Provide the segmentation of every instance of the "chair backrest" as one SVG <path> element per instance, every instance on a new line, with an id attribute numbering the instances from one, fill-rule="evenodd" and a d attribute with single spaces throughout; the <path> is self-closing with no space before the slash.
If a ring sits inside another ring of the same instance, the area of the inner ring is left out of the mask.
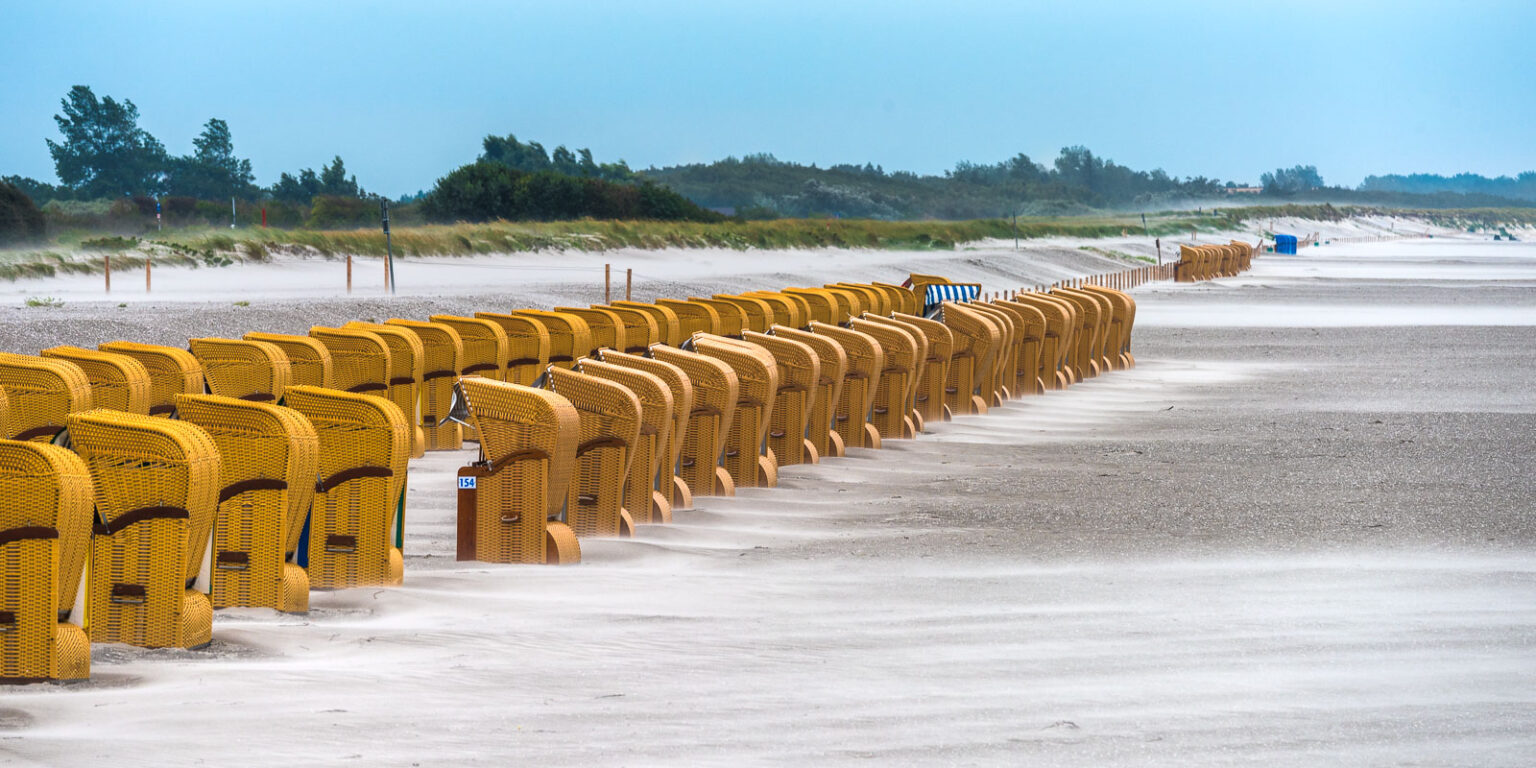
<path id="1" fill-rule="evenodd" d="M 601 354 L 601 361 L 654 375 L 668 386 L 672 399 L 672 424 L 668 433 L 668 444 L 658 475 L 658 491 L 671 501 L 673 509 L 683 509 L 691 507 L 691 497 L 688 493 L 686 485 L 674 482 L 676 469 L 694 402 L 692 381 L 684 370 L 675 365 L 655 359 L 638 355 L 608 351 Z"/>
<path id="2" fill-rule="evenodd" d="M 759 297 L 743 295 L 715 294 L 712 299 L 735 305 L 743 317 L 743 332 L 747 331 L 764 332 L 777 323 L 777 314 L 772 305 Z"/>
<path id="3" fill-rule="evenodd" d="M 699 332 L 712 333 L 719 333 L 721 326 L 721 319 L 717 310 L 712 306 L 705 303 L 670 299 L 657 299 L 655 305 L 671 310 L 678 319 L 680 339 L 679 344 Z"/>
<path id="4" fill-rule="evenodd" d="M 770 329 L 774 324 L 797 328 L 802 327 L 807 321 L 808 306 L 802 299 L 781 293 L 762 291 L 754 291 L 741 295 L 762 301 L 773 310 L 774 322 L 769 324 Z M 766 329 L 753 329 L 766 333 Z"/>
<path id="5" fill-rule="evenodd" d="M 421 337 L 409 329 L 386 323 L 382 324 L 350 321 L 343 328 L 365 330 L 378 336 L 385 342 L 390 354 L 388 398 L 399 406 L 413 424 L 416 420 L 419 389 L 426 370 L 426 353 Z"/>
<path id="6" fill-rule="evenodd" d="M 121 354 L 70 346 L 59 346 L 44 350 L 39 354 L 43 357 L 64 360 L 79 366 L 91 383 L 92 395 L 91 400 L 92 406 L 148 415 L 151 383 L 148 371 L 137 359 Z"/>
<path id="7" fill-rule="evenodd" d="M 289 362 L 292 384 L 330 388 L 334 388 L 334 375 L 330 351 L 318 340 L 309 336 L 286 334 L 251 332 L 243 336 L 244 340 L 270 343 L 282 349 Z"/>
<path id="8" fill-rule="evenodd" d="M 536 452 L 548 457 L 550 472 L 542 505 L 544 520 L 556 518 L 564 508 L 571 475 L 574 471 L 580 428 L 578 411 L 566 398 L 550 391 L 496 381 L 481 377 L 467 377 L 460 382 L 470 410 L 470 419 L 478 432 L 483 460 L 493 466 L 525 452 Z M 537 527 L 542 531 L 543 519 Z"/>
<path id="9" fill-rule="evenodd" d="M 11 604 L 11 600 L 29 601 L 39 597 L 46 599 L 45 620 L 52 624 L 61 612 L 77 610 L 76 600 L 89 552 L 94 492 L 87 464 L 76 454 L 59 446 L 0 439 L 0 543 L 0 560 L 6 588 L 0 600 L 0 611 L 19 613 L 20 606 Z M 53 568 L 53 591 L 44 595 L 22 594 L 22 581 L 49 567 Z M 24 557 L 25 541 L 48 540 L 55 542 L 57 556 L 51 564 Z M 0 676 L 39 677 L 46 675 L 11 674 L 9 669 L 0 668 Z M 0 667 L 15 660 L 0 658 Z"/>
<path id="10" fill-rule="evenodd" d="M 546 363 L 570 370 L 576 361 L 591 354 L 594 349 L 590 327 L 584 319 L 568 313 L 529 309 L 514 310 L 513 315 L 531 318 L 543 324 L 549 336 L 549 353 Z"/>
<path id="11" fill-rule="evenodd" d="M 500 313 L 477 312 L 474 317 L 494 322 L 502 328 L 507 340 L 507 356 L 505 378 L 509 383 L 530 385 L 550 362 L 551 339 L 549 330 L 543 322 L 531 316 Z"/>
<path id="12" fill-rule="evenodd" d="M 831 291 L 819 288 L 786 288 L 782 292 L 788 295 L 800 298 L 808 305 L 807 326 L 813 321 L 833 325 L 840 324 L 848 319 L 845 302 L 841 302 Z"/>
<path id="13" fill-rule="evenodd" d="M 585 320 L 592 335 L 591 350 L 606 349 L 622 350 L 627 349 L 629 345 L 626 325 L 617 313 L 599 307 L 568 307 L 558 306 L 553 311 L 570 314 Z"/>
<path id="14" fill-rule="evenodd" d="M 389 345 L 380 334 L 364 328 L 341 328 L 318 326 L 310 328 L 309 335 L 324 343 L 333 359 L 334 389 L 355 394 L 366 394 L 387 397 L 393 364 Z"/>
<path id="15" fill-rule="evenodd" d="M 447 315 L 432 315 L 429 320 L 450 326 L 459 334 L 462 344 L 461 375 L 478 375 L 502 381 L 506 381 L 506 366 L 509 359 L 509 343 L 506 333 L 498 322 L 482 318 Z"/>
<path id="16" fill-rule="evenodd" d="M 922 314 L 922 298 L 911 289 L 900 286 L 876 281 L 871 284 L 875 288 L 882 290 L 892 299 L 892 313 L 899 313 L 913 315 Z"/>
<path id="17" fill-rule="evenodd" d="M 613 302 L 612 306 L 616 308 L 625 308 L 643 312 L 651 316 L 657 322 L 657 333 L 656 342 L 675 347 L 681 344 L 687 336 L 683 334 L 680 321 L 676 313 L 670 308 L 656 304 L 651 304 L 626 300 Z"/>
<path id="18" fill-rule="evenodd" d="M 202 367 L 207 388 L 213 394 L 260 402 L 274 402 L 280 400 L 291 383 L 291 368 L 286 356 L 276 345 L 265 342 L 218 338 L 195 338 L 189 340 L 189 348 Z"/>
<path id="19" fill-rule="evenodd" d="M 566 398 L 578 410 L 580 438 L 577 448 L 577 464 L 568 493 L 566 508 L 567 522 L 578 536 L 616 536 L 625 531 L 623 512 L 623 488 L 640 434 L 641 406 L 635 395 L 623 385 L 579 372 L 579 363 L 577 371 L 551 367 L 547 382 L 549 389 Z"/>
<path id="20" fill-rule="evenodd" d="M 66 426 L 69 415 L 92 408 L 92 393 L 89 379 L 80 367 L 69 361 L 8 353 L 0 353 L 0 391 L 4 392 L 7 402 L 7 437 L 13 440 L 51 442 Z"/>
<path id="21" fill-rule="evenodd" d="M 124 341 L 114 341 L 97 345 L 100 350 L 129 356 L 139 361 L 146 369 L 150 378 L 149 415 L 168 416 L 174 412 L 174 397 L 179 394 L 191 394 L 204 392 L 206 385 L 201 365 L 191 352 L 181 348 Z"/>
<path id="22" fill-rule="evenodd" d="M 444 422 L 452 403 L 454 382 L 459 381 L 463 346 L 457 331 L 448 324 L 395 318 L 387 321 L 388 327 L 407 331 L 415 335 L 421 347 L 422 372 L 417 390 L 418 398 L 415 412 L 419 427 L 425 432 L 425 450 L 457 450 L 462 444 L 460 425 L 454 422 Z"/>
<path id="23" fill-rule="evenodd" d="M 617 351 L 642 355 L 650 345 L 663 341 L 662 332 L 657 317 L 650 313 L 633 307 L 606 305 L 593 305 L 592 309 L 610 311 L 623 324 L 624 344 L 622 348 L 614 346 Z"/>

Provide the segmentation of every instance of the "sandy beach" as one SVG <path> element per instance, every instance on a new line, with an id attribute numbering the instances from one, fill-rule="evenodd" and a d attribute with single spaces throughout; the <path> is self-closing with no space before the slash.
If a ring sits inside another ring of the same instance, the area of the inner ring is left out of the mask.
<path id="1" fill-rule="evenodd" d="M 435 453 L 411 464 L 403 588 L 314 593 L 309 615 L 221 610 L 209 649 L 187 652 L 96 645 L 89 683 L 0 690 L 0 764 L 9 765 L 558 765 L 1531 765 L 1536 749 L 1536 245 L 1446 237 L 1322 246 L 1296 256 L 1265 255 L 1241 278 L 1137 288 L 1136 368 L 940 425 L 918 439 L 782 472 L 780 487 L 700 500 L 668 526 L 645 526 L 634 540 L 585 540 L 579 567 L 519 567 L 455 562 L 453 474 L 474 452 Z M 601 301 L 601 264 L 636 270 L 636 299 L 846 280 L 899 282 L 909 270 L 941 273 L 1001 290 L 1125 266 L 1070 242 L 995 243 L 949 253 L 668 251 L 526 256 L 398 265 L 402 296 L 382 297 L 376 279 L 347 298 L 334 261 L 157 272 L 151 296 L 129 278 L 105 301 L 95 277 L 0 285 L 0 349 L 19 351 L 124 338 L 182 345 L 188 336 L 303 330 L 347 320 Z M 22 307 L 24 295 L 60 296 L 63 307 Z M 1333 235 L 1391 231 L 1350 222 Z M 1101 245 L 1141 255 L 1145 242 Z"/>

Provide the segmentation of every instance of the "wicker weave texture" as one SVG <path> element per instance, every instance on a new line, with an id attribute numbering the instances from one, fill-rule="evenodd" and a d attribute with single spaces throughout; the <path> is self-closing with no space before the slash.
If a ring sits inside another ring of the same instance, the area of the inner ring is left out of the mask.
<path id="1" fill-rule="evenodd" d="M 659 471 L 664 457 L 671 453 L 671 435 L 674 423 L 674 410 L 672 390 L 659 376 L 638 369 L 599 360 L 585 360 L 580 367 L 583 374 L 612 382 L 629 390 L 640 403 L 640 426 L 623 492 L 623 506 L 637 523 L 654 524 L 665 522 L 670 518 L 671 507 L 669 497 L 658 494 L 660 486 Z"/>
<path id="2" fill-rule="evenodd" d="M 591 354 L 593 350 L 592 332 L 586 321 L 579 317 L 565 313 L 539 310 L 526 309 L 514 311 L 513 315 L 531 318 L 543 324 L 549 335 L 549 352 L 547 363 L 568 370 L 573 367 L 576 361 Z"/>
<path id="3" fill-rule="evenodd" d="M 66 426 L 69 415 L 92 408 L 92 393 L 88 376 L 76 365 L 68 361 L 0 352 L 0 391 L 4 391 L 7 401 L 9 438 L 19 440 L 49 442 Z"/>
<path id="4" fill-rule="evenodd" d="M 807 452 L 808 424 L 821 375 L 820 359 L 810 345 L 779 336 L 749 331 L 744 334 L 744 340 L 761 347 L 772 356 L 777 369 L 778 386 L 769 420 L 766 443 L 780 465 L 802 464 L 811 461 L 812 454 Z"/>
<path id="5" fill-rule="evenodd" d="M 775 336 L 805 344 L 817 355 L 820 371 L 814 396 L 810 399 L 807 432 L 807 439 L 816 459 L 843 455 L 844 445 L 841 437 L 837 432 L 836 416 L 838 405 L 841 401 L 848 364 L 847 353 L 837 341 L 825 335 L 818 335 L 805 330 L 777 326 L 770 330 Z"/>
<path id="6" fill-rule="evenodd" d="M 743 341 L 700 333 L 692 339 L 696 352 L 717 359 L 731 367 L 737 378 L 738 397 L 732 417 L 732 427 L 726 438 L 722 463 L 737 487 L 771 487 L 777 484 L 777 461 L 766 442 L 770 419 L 779 386 L 777 365 L 772 355 L 760 346 Z"/>
<path id="7" fill-rule="evenodd" d="M 605 362 L 647 373 L 656 377 L 667 385 L 672 399 L 672 421 L 664 454 L 659 459 L 655 488 L 669 503 L 672 511 L 692 508 L 692 495 L 687 485 L 681 481 L 676 473 L 694 403 L 693 382 L 681 367 L 659 360 L 626 353 L 606 352 L 601 359 Z"/>
<path id="8" fill-rule="evenodd" d="M 685 337 L 682 332 L 681 323 L 676 313 L 672 309 L 655 304 L 630 301 L 617 301 L 612 303 L 612 307 L 632 309 L 648 314 L 656 323 L 657 336 L 654 343 L 659 343 L 674 347 L 680 345 Z M 627 350 L 637 354 L 644 354 L 638 350 Z"/>
<path id="9" fill-rule="evenodd" d="M 842 347 L 847 357 L 847 364 L 841 396 L 834 411 L 837 432 L 846 447 L 880 448 L 879 435 L 869 422 L 881 372 L 885 369 L 885 354 L 878 342 L 867 334 L 833 325 L 813 322 L 811 326 L 812 334 L 829 337 Z"/>
<path id="10" fill-rule="evenodd" d="M 412 413 L 418 413 L 418 426 L 424 437 L 424 451 L 457 450 L 462 447 L 463 436 L 460 423 L 445 420 L 452 403 L 454 383 L 459 380 L 463 348 L 461 338 L 453 327 L 447 324 L 400 319 L 387 320 L 389 326 L 403 329 L 415 334 L 422 348 L 423 371 L 417 388 L 418 404 Z"/>
<path id="11" fill-rule="evenodd" d="M 278 346 L 266 342 L 216 338 L 194 338 L 189 341 L 189 348 L 202 367 L 209 393 L 259 402 L 278 402 L 292 381 L 291 369 L 286 356 Z"/>
<path id="12" fill-rule="evenodd" d="M 641 426 L 641 404 L 634 394 L 622 385 L 580 372 L 550 368 L 549 389 L 564 397 L 576 408 L 579 418 L 579 435 L 575 468 L 567 495 L 566 522 L 579 537 L 620 535 L 625 485 Z"/>
<path id="13" fill-rule="evenodd" d="M 199 393 L 205 391 L 205 381 L 201 365 L 192 353 L 184 349 L 126 341 L 115 341 L 98 345 L 99 350 L 126 355 L 139 361 L 146 369 L 150 377 L 149 414 L 167 416 L 173 413 L 175 395 Z"/>
<path id="14" fill-rule="evenodd" d="M 329 388 L 335 388 L 332 359 L 325 345 L 313 337 L 289 334 L 253 332 L 242 335 L 244 340 L 270 343 L 280 348 L 290 362 L 291 384 Z"/>
<path id="15" fill-rule="evenodd" d="M 693 496 L 734 495 L 734 483 L 723 469 L 717 472 L 738 399 L 738 383 L 734 371 L 724 363 L 702 355 L 669 347 L 657 346 L 652 348 L 652 357 L 682 369 L 691 382 L 693 399 L 679 455 L 677 473 Z"/>
<path id="16" fill-rule="evenodd" d="M 507 340 L 507 358 L 504 380 L 510 383 L 530 385 L 549 363 L 551 341 L 549 332 L 544 323 L 534 317 L 501 313 L 476 312 L 474 317 L 494 322 L 502 328 Z"/>
<path id="17" fill-rule="evenodd" d="M 390 351 L 386 397 L 400 409 L 407 419 L 411 436 L 411 458 L 418 458 L 424 455 L 426 448 L 425 431 L 420 427 L 419 393 L 425 370 L 425 351 L 419 336 L 407 329 L 388 324 L 366 323 L 352 321 L 342 327 L 349 329 L 366 330 L 379 336 Z"/>
<path id="18" fill-rule="evenodd" d="M 70 346 L 60 346 L 44 350 L 39 354 L 43 357 L 68 361 L 80 367 L 90 381 L 92 393 L 91 402 L 93 408 L 106 408 L 139 414 L 148 415 L 151 383 L 148 371 L 137 359 L 121 354 Z"/>

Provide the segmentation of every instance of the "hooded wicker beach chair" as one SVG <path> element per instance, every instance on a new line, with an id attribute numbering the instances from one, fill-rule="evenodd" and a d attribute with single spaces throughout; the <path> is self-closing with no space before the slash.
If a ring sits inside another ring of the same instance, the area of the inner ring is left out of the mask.
<path id="1" fill-rule="evenodd" d="M 74 363 L 85 373 L 91 385 L 91 404 L 93 408 L 105 408 L 144 415 L 148 415 L 151 384 L 148 370 L 134 358 L 119 354 L 70 346 L 60 346 L 40 351 L 40 356 Z"/>
<path id="2" fill-rule="evenodd" d="M 612 381 L 580 373 L 586 361 L 579 361 L 576 371 L 550 367 L 547 383 L 549 389 L 567 399 L 578 410 L 580 439 L 576 451 L 576 466 L 567 492 L 566 521 L 579 538 L 593 536 L 609 537 L 633 535 L 634 521 L 623 505 L 625 498 L 624 488 L 641 428 L 641 404 L 630 390 Z"/>
<path id="3" fill-rule="evenodd" d="M 592 354 L 594 347 L 590 328 L 584 319 L 567 313 L 528 309 L 514 310 L 513 315 L 534 319 L 544 326 L 549 338 L 548 364 L 570 370 L 577 360 Z"/>
<path id="4" fill-rule="evenodd" d="M 924 365 L 920 367 L 913 398 L 917 425 L 921 430 L 926 423 L 943 421 L 952 417 L 945 404 L 945 389 L 954 348 L 953 334 L 943 323 L 930 319 L 903 313 L 894 313 L 890 321 L 912 330 L 915 336 L 922 336 L 926 344 Z"/>
<path id="5" fill-rule="evenodd" d="M 1045 390 L 1057 390 L 1066 388 L 1072 381 L 1065 368 L 1067 348 L 1062 335 L 1069 329 L 1069 313 L 1059 302 L 1046 298 L 1043 294 L 1026 292 L 1014 295 L 1010 300 L 1012 304 L 1033 309 L 1041 315 L 1043 325 L 1040 334 L 1040 379 Z"/>
<path id="6" fill-rule="evenodd" d="M 462 343 L 456 330 L 448 324 L 401 319 L 392 319 L 385 322 L 388 327 L 408 331 L 415 335 L 421 347 L 422 370 L 417 388 L 417 405 L 409 412 L 417 415 L 417 428 L 422 431 L 424 451 L 457 450 L 462 447 L 461 423 L 447 419 L 454 395 L 454 385 L 460 377 Z"/>
<path id="7" fill-rule="evenodd" d="M 73 446 L 90 470 L 95 498 L 95 518 L 88 589 L 89 632 L 92 642 L 119 642 L 142 647 L 198 648 L 211 641 L 212 609 L 208 594 L 211 579 L 210 536 L 217 512 L 220 470 L 220 455 L 212 439 L 201 428 L 186 422 L 99 409 L 70 416 L 69 425 Z"/>
<path id="8" fill-rule="evenodd" d="M 679 346 L 694 334 L 702 332 L 718 334 L 721 328 L 721 318 L 715 308 L 707 304 L 697 302 L 669 299 L 657 299 L 654 305 L 670 310 L 677 318 L 679 326 L 679 344 L 670 346 Z"/>
<path id="9" fill-rule="evenodd" d="M 882 445 L 878 429 L 869 421 L 880 376 L 885 367 L 885 355 L 878 342 L 867 334 L 828 324 L 813 322 L 811 326 L 812 333 L 832 338 L 846 353 L 846 367 L 841 395 L 834 411 L 836 429 L 846 447 L 879 449 Z"/>
<path id="10" fill-rule="evenodd" d="M 644 372 L 654 376 L 665 383 L 671 395 L 672 407 L 672 422 L 670 426 L 664 454 L 660 456 L 654 488 L 670 503 L 670 511 L 692 509 L 692 496 L 687 484 L 676 474 L 694 401 L 692 381 L 684 370 L 673 364 L 638 355 L 604 351 L 600 359 L 607 363 Z"/>
<path id="11" fill-rule="evenodd" d="M 807 323 L 808 306 L 803 299 L 776 292 L 760 291 L 753 291 L 742 296 L 765 302 L 773 312 L 774 322 L 768 326 L 779 325 L 794 328 L 801 328 Z"/>
<path id="12" fill-rule="evenodd" d="M 460 376 L 476 375 L 500 381 L 506 381 L 506 363 L 509 359 L 509 340 L 501 325 L 494 321 L 482 318 L 447 315 L 432 315 L 430 321 L 447 325 L 456 330 L 461 340 L 462 350 Z"/>
<path id="13" fill-rule="evenodd" d="M 1043 312 L 1032 306 L 1009 300 L 1000 299 L 990 302 L 993 306 L 1009 314 L 1021 330 L 1018 342 L 1018 355 L 1015 372 L 1015 379 L 1018 384 L 1017 396 L 1042 394 L 1044 390 L 1045 362 L 1042 353 L 1045 329 L 1045 318 Z"/>
<path id="14" fill-rule="evenodd" d="M 482 437 L 479 460 L 459 470 L 457 559 L 499 563 L 560 565 L 580 562 L 580 548 L 576 535 L 563 519 L 580 436 L 580 416 L 567 399 L 550 391 L 478 377 L 466 377 L 459 383 L 471 420 Z"/>
<path id="15" fill-rule="evenodd" d="M 1096 304 L 1099 311 L 1093 351 L 1103 371 L 1115 370 L 1121 367 L 1112 345 L 1117 331 L 1115 325 L 1116 305 L 1107 295 L 1084 287 L 1075 291 L 1080 295 Z"/>
<path id="16" fill-rule="evenodd" d="M 771 417 L 779 385 L 777 362 L 765 348 L 737 339 L 700 334 L 691 339 L 693 349 L 700 354 L 717 359 L 731 367 L 737 378 L 738 396 L 731 419 L 731 430 L 727 433 L 722 463 L 737 487 L 773 487 L 777 485 L 778 462 L 767 441 Z"/>
<path id="17" fill-rule="evenodd" d="M 217 515 L 213 528 L 210 595 L 213 607 L 265 607 L 287 612 L 306 612 L 309 604 L 309 577 L 297 561 L 298 549 L 312 501 L 319 458 L 319 441 L 315 430 L 301 413 L 289 408 L 210 395 L 180 395 L 176 403 L 181 419 L 202 428 L 210 437 L 221 455 Z"/>
<path id="18" fill-rule="evenodd" d="M 10 439 L 24 441 L 53 442 L 66 428 L 69 415 L 92 408 L 92 392 L 89 379 L 80 367 L 70 361 L 0 352 L 0 390 L 5 394 L 8 412 L 6 430 Z"/>
<path id="19" fill-rule="evenodd" d="M 612 349 L 622 351 L 629 347 L 627 327 L 617 313 L 601 308 L 556 306 L 554 311 L 573 315 L 582 319 L 587 323 L 592 337 L 591 346 L 588 355 L 602 349 Z"/>
<path id="20" fill-rule="evenodd" d="M 715 294 L 712 299 L 729 303 L 735 306 L 741 313 L 743 317 L 742 331 L 765 332 L 777 322 L 777 313 L 772 305 L 760 297 L 743 295 Z"/>
<path id="21" fill-rule="evenodd" d="M 549 364 L 551 342 L 548 328 L 539 319 L 523 315 L 500 313 L 476 312 L 475 318 L 494 322 L 502 328 L 507 340 L 507 355 L 505 380 L 511 383 L 531 385 Z"/>
<path id="22" fill-rule="evenodd" d="M 1081 298 L 1069 295 L 1059 288 L 1050 290 L 1047 296 L 1069 307 L 1072 325 L 1070 346 L 1067 355 L 1068 364 L 1072 370 L 1073 383 L 1078 383 L 1096 374 L 1096 366 L 1092 364 L 1091 350 L 1095 323 L 1087 305 Z"/>
<path id="23" fill-rule="evenodd" d="M 174 399 L 176 395 L 202 393 L 206 387 L 202 367 L 195 357 L 187 349 L 125 341 L 116 341 L 101 344 L 97 347 L 103 351 L 126 355 L 137 360 L 144 366 L 150 377 L 149 415 L 168 416 L 174 414 Z"/>
<path id="24" fill-rule="evenodd" d="M 694 352 L 665 346 L 655 346 L 650 353 L 657 360 L 675 365 L 687 375 L 691 383 L 693 399 L 680 450 L 676 473 L 687 487 L 691 497 L 708 496 L 734 496 L 735 488 L 732 476 L 720 463 L 736 405 L 739 399 L 739 385 L 734 371 L 723 362 Z"/>
<path id="25" fill-rule="evenodd" d="M 838 325 L 845 325 L 851 318 L 859 315 L 868 309 L 863 296 L 859 293 L 850 289 L 825 284 L 821 289 L 832 296 L 838 307 Z"/>
<path id="26" fill-rule="evenodd" d="M 1052 290 L 1051 294 L 1073 303 L 1078 311 L 1080 323 L 1075 340 L 1075 354 L 1079 364 L 1079 370 L 1085 379 L 1094 377 L 1105 371 L 1099 350 L 1101 339 L 1101 322 L 1102 306 L 1090 296 L 1076 290 L 1059 287 Z"/>
<path id="27" fill-rule="evenodd" d="M 1134 367 L 1134 359 L 1130 354 L 1130 331 L 1133 321 L 1135 309 L 1134 301 L 1126 292 L 1101 286 L 1085 286 L 1084 290 L 1108 301 L 1113 306 L 1109 339 L 1106 343 L 1104 353 L 1118 370 Z"/>
<path id="28" fill-rule="evenodd" d="M 216 338 L 196 338 L 189 340 L 189 349 L 203 369 L 205 384 L 208 391 L 214 394 L 258 402 L 276 402 L 281 400 L 287 387 L 291 385 L 291 369 L 286 356 L 278 346 L 266 342 Z"/>
<path id="29" fill-rule="evenodd" d="M 911 315 L 920 315 L 922 311 L 923 298 L 912 290 L 902 286 L 879 282 L 875 282 L 870 285 L 886 292 L 892 298 L 892 313 L 899 313 Z"/>
<path id="30" fill-rule="evenodd" d="M 991 404 L 998 407 L 1013 397 L 1018 352 L 1016 328 L 1012 317 L 986 302 L 977 301 L 964 304 L 965 308 L 985 318 L 997 330 L 999 341 L 988 377 L 982 380 L 983 391 L 991 391 Z"/>
<path id="31" fill-rule="evenodd" d="M 773 357 L 777 368 L 778 386 L 768 424 L 767 445 L 780 466 L 817 462 L 819 455 L 808 439 L 811 412 L 821 375 L 820 361 L 814 350 L 807 344 L 777 335 L 749 331 L 744 333 L 744 341 L 761 347 Z"/>
<path id="32" fill-rule="evenodd" d="M 369 329 L 355 327 L 339 328 L 315 326 L 310 329 L 309 335 L 323 343 L 332 355 L 335 389 L 349 393 L 371 395 L 387 399 L 392 368 L 390 347 L 383 337 Z"/>
<path id="33" fill-rule="evenodd" d="M 832 325 L 837 325 L 847 320 L 848 316 L 843 313 L 843 307 L 829 290 L 817 288 L 786 288 L 782 292 L 793 297 L 797 297 L 806 303 L 808 311 L 805 327 L 809 327 L 811 322 L 819 322 Z"/>
<path id="34" fill-rule="evenodd" d="M 411 427 L 411 457 L 418 458 L 425 454 L 426 440 L 419 409 L 421 383 L 425 373 L 425 350 L 419 336 L 408 329 L 393 325 L 353 321 L 343 325 L 345 329 L 367 331 L 376 335 L 385 342 L 390 354 L 387 385 L 384 396 L 401 409 Z"/>
<path id="35" fill-rule="evenodd" d="M 656 342 L 674 347 L 679 346 L 686 337 L 682 332 L 681 323 L 675 311 L 670 308 L 654 304 L 630 301 L 615 301 L 611 305 L 616 308 L 629 309 L 645 313 L 651 316 L 657 325 L 657 333 Z M 644 353 L 630 350 L 635 355 Z"/>
<path id="36" fill-rule="evenodd" d="M 810 454 L 807 463 L 817 463 L 821 457 L 837 457 L 845 455 L 845 444 L 837 428 L 837 409 L 840 402 L 848 367 L 848 356 L 840 343 L 828 336 L 815 334 L 807 330 L 777 326 L 771 329 L 773 336 L 805 344 L 817 355 L 819 372 L 814 394 L 810 399 L 806 437 Z"/>
<path id="37" fill-rule="evenodd" d="M 0 439 L 0 683 L 26 683 L 54 679 L 80 679 L 90 676 L 90 645 L 84 626 L 86 615 L 85 566 L 90 552 L 93 489 L 88 469 L 81 457 L 62 447 Z"/>
<path id="38" fill-rule="evenodd" d="M 848 291 L 858 295 L 863 309 L 853 316 L 858 317 L 866 313 L 880 315 L 887 315 L 891 310 L 889 298 L 882 292 L 870 285 L 847 282 L 840 282 L 826 286 L 829 288 L 840 289 Z"/>
<path id="39" fill-rule="evenodd" d="M 580 363 L 580 373 L 619 385 L 630 391 L 640 403 L 640 421 L 638 438 L 631 446 L 629 467 L 621 504 L 635 524 L 657 524 L 671 522 L 670 486 L 658 486 L 658 470 L 663 459 L 671 454 L 672 438 L 671 433 L 674 423 L 672 390 L 665 381 L 653 374 L 634 368 L 588 358 Z M 668 491 L 664 495 L 659 489 L 664 487 Z M 611 350 L 599 354 L 612 354 Z"/>
<path id="40" fill-rule="evenodd" d="M 323 343 L 313 337 L 287 334 L 253 332 L 244 334 L 243 340 L 270 343 L 280 348 L 288 360 L 290 368 L 291 385 L 299 385 L 335 388 L 334 377 L 330 353 Z"/>
<path id="41" fill-rule="evenodd" d="M 870 407 L 870 423 L 883 439 L 910 439 L 915 437 L 918 427 L 911 417 L 913 406 L 913 383 L 917 378 L 920 358 L 917 340 L 907 330 L 895 326 L 855 318 L 850 321 L 850 329 L 864 334 L 875 340 L 882 351 L 883 365 L 877 373 L 876 384 Z"/>
<path id="42" fill-rule="evenodd" d="M 700 297 L 690 297 L 687 302 L 705 305 L 713 309 L 718 319 L 720 329 L 713 335 L 718 335 L 739 338 L 741 333 L 747 326 L 747 319 L 745 311 L 739 306 L 732 302 Z"/>
<path id="43" fill-rule="evenodd" d="M 986 414 L 991 394 L 988 381 L 1000 339 L 997 329 L 983 317 L 955 302 L 945 302 L 942 306 L 938 319 L 950 329 L 955 343 L 945 387 L 945 403 L 953 415 Z"/>
<path id="44" fill-rule="evenodd" d="M 662 341 L 662 332 L 656 316 L 636 308 L 607 305 L 593 305 L 593 310 L 602 310 L 612 313 L 622 323 L 624 340 L 622 348 L 613 346 L 616 351 L 643 355 L 650 345 Z"/>
<path id="45" fill-rule="evenodd" d="M 891 317 L 884 317 L 867 313 L 860 320 L 893 328 L 903 331 L 911 340 L 914 347 L 913 375 L 909 377 L 906 399 L 907 407 L 906 417 L 910 420 L 915 433 L 924 431 L 925 418 L 919 409 L 917 400 L 929 363 L 929 341 L 923 330 Z"/>
<path id="46" fill-rule="evenodd" d="M 307 387 L 293 387 L 286 396 L 287 405 L 307 417 L 319 437 L 319 460 L 304 558 L 312 589 L 397 585 L 403 580 L 403 523 L 408 461 L 411 445 L 410 426 L 400 408 L 383 397 Z"/>

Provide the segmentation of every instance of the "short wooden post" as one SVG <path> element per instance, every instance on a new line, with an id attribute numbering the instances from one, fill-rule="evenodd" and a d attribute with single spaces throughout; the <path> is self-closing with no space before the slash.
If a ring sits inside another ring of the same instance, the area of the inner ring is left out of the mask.
<path id="1" fill-rule="evenodd" d="M 346 289 L 348 294 L 352 294 L 353 284 L 353 269 L 352 256 L 349 252 L 346 257 Z"/>
<path id="2" fill-rule="evenodd" d="M 632 301 L 632 294 L 633 272 L 632 268 L 626 268 L 625 301 Z"/>
<path id="3" fill-rule="evenodd" d="M 151 266 L 152 260 L 147 254 L 145 260 L 145 269 L 146 293 L 149 293 L 151 289 Z"/>
<path id="4" fill-rule="evenodd" d="M 104 266 L 105 288 L 106 293 L 110 294 L 111 290 L 111 267 L 110 252 L 104 256 Z"/>
<path id="5" fill-rule="evenodd" d="M 605 276 L 604 279 L 604 305 L 611 303 L 611 265 L 605 262 L 604 269 Z"/>

